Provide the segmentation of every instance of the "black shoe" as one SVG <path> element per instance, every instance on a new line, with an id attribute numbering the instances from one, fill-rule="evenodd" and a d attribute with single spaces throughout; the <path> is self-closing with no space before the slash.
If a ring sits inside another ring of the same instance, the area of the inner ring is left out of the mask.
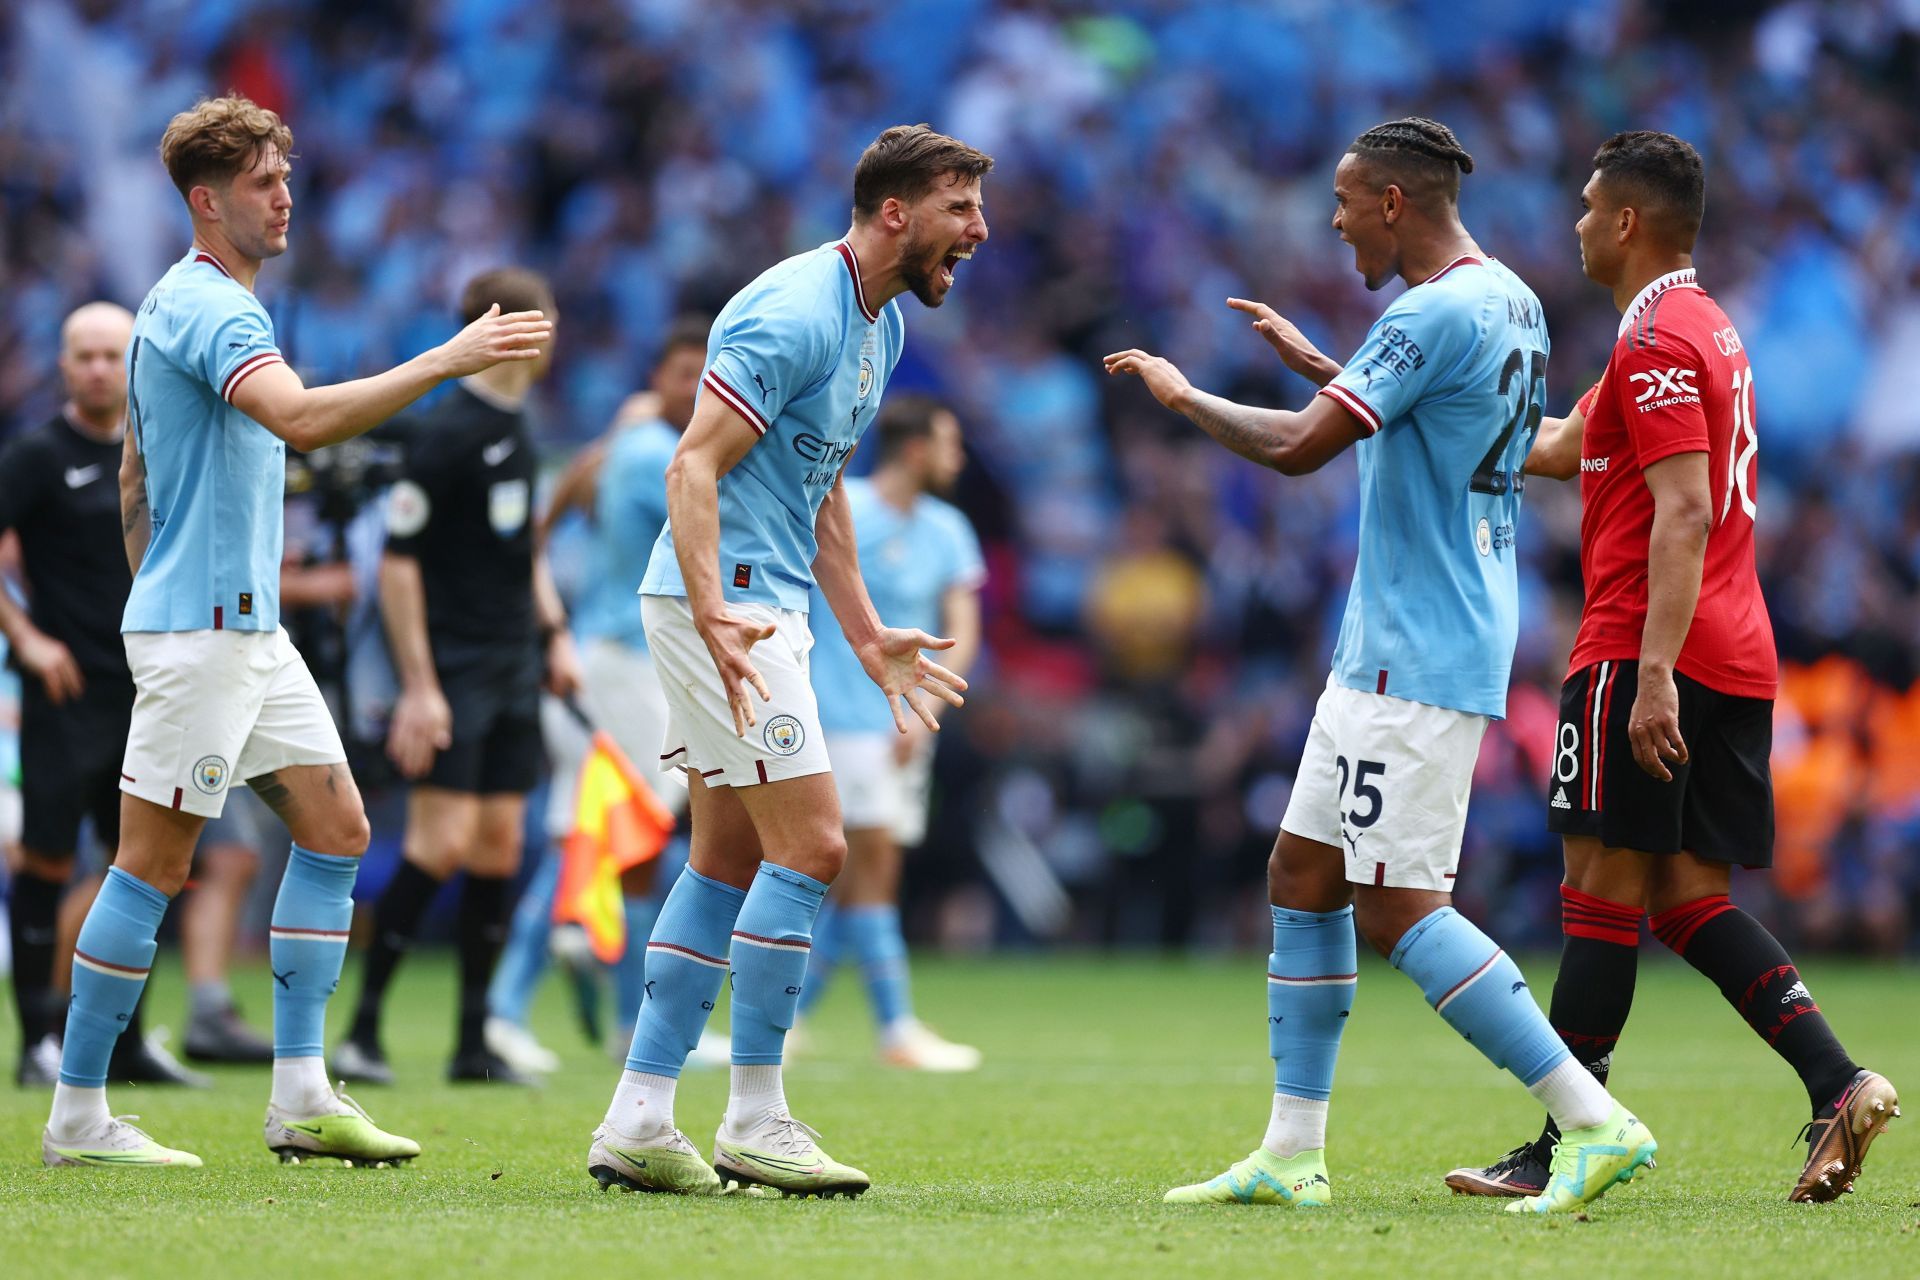
<path id="1" fill-rule="evenodd" d="M 244 1021 L 235 1006 L 230 1004 L 216 1013 L 190 1020 L 183 1042 L 185 1055 L 192 1060 L 218 1063 L 263 1064 L 273 1062 L 274 1052 L 272 1043 Z"/>
<path id="2" fill-rule="evenodd" d="M 24 1048 L 16 1070 L 16 1084 L 23 1088 L 51 1088 L 58 1080 L 61 1056 L 61 1044 L 57 1038 L 49 1033 L 33 1044 Z"/>
<path id="3" fill-rule="evenodd" d="M 1510 1198 L 1539 1195 L 1549 1181 L 1552 1147 L 1542 1139 L 1516 1148 L 1486 1168 L 1459 1167 L 1445 1176 L 1445 1183 L 1457 1194 Z"/>
<path id="4" fill-rule="evenodd" d="M 171 1085 L 201 1089 L 211 1088 L 212 1078 L 183 1066 L 165 1047 L 166 1036 L 161 1032 L 155 1032 L 137 1040 L 124 1033 L 116 1044 L 109 1066 L 108 1075 L 110 1082 Z"/>
<path id="5" fill-rule="evenodd" d="M 482 1047 L 460 1051 L 449 1064 L 448 1079 L 453 1082 L 505 1084 L 536 1088 L 540 1082 L 535 1078 L 517 1071 L 501 1057 Z"/>
<path id="6" fill-rule="evenodd" d="M 330 1058 L 332 1075 L 347 1082 L 376 1085 L 390 1085 L 394 1083 L 394 1075 L 379 1045 L 370 1041 L 349 1038 L 335 1046 Z"/>

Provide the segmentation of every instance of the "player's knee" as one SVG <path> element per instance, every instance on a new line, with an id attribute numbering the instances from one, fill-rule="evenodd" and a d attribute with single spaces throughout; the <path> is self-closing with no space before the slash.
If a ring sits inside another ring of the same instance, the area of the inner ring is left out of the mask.
<path id="1" fill-rule="evenodd" d="M 363 807 L 355 805 L 337 820 L 330 847 L 323 851 L 342 857 L 359 857 L 365 854 L 370 844 L 371 828 Z"/>
<path id="2" fill-rule="evenodd" d="M 1269 900 L 1274 905 L 1300 911 L 1324 912 L 1341 910 L 1349 901 L 1350 889 L 1337 855 L 1324 865 L 1284 851 L 1279 843 L 1269 856 L 1268 871 Z"/>

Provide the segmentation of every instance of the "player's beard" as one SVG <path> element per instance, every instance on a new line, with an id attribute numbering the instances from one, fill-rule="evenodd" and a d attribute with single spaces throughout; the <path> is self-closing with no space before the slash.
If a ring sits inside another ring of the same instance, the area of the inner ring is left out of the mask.
<path id="1" fill-rule="evenodd" d="M 944 293 L 936 291 L 935 274 L 944 263 L 945 255 L 932 256 L 930 264 L 927 260 L 933 252 L 932 245 L 915 235 L 907 241 L 902 250 L 901 276 L 914 296 L 927 308 L 937 308 L 944 300 Z"/>

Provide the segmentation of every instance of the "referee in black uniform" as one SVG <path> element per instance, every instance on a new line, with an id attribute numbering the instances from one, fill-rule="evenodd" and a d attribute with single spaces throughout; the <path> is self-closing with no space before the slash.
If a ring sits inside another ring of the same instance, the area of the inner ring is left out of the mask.
<path id="1" fill-rule="evenodd" d="M 15 1075 L 20 1085 L 51 1086 L 57 1077 L 66 1009 L 53 981 L 60 900 L 71 876 L 83 818 L 91 817 L 96 837 L 111 858 L 118 845 L 121 796 L 118 783 L 135 693 L 119 629 L 132 581 L 120 523 L 119 481 L 127 394 L 125 357 L 134 317 L 119 305 L 95 301 L 72 312 L 62 326 L 59 366 L 68 397 L 54 419 L 14 437 L 0 453 L 0 536 L 11 530 L 18 538 L 30 610 L 23 610 L 0 586 L 0 627 L 21 680 L 20 766 L 24 829 L 11 866 L 8 912 L 15 998 L 22 1034 L 22 1054 Z M 141 1034 L 138 1006 L 116 1044 L 110 1077 L 154 1084 L 197 1082 Z"/>
<path id="2" fill-rule="evenodd" d="M 563 697 L 578 688 L 579 668 L 560 600 L 535 541 L 532 505 L 537 462 L 524 408 L 531 385 L 547 371 L 551 349 L 538 361 L 502 365 L 463 380 L 421 418 L 403 427 L 404 472 L 389 497 L 388 540 L 380 571 L 380 600 L 401 689 L 387 748 L 402 774 L 416 781 L 409 796 L 403 861 L 379 900 L 360 999 L 349 1037 L 334 1049 L 333 1069 L 345 1078 L 383 1084 L 392 1078 L 379 1041 L 380 1010 L 386 988 L 440 884 L 457 872 L 466 873 L 457 919 L 460 987 L 457 1045 L 448 1074 L 452 1080 L 530 1083 L 485 1046 L 486 989 L 506 932 L 509 888 L 520 864 L 527 794 L 536 786 L 544 763 L 539 722 L 540 685 Z M 556 314 L 551 288 L 530 270 L 502 269 L 481 274 L 463 290 L 462 315 L 476 318 L 493 305 Z"/>

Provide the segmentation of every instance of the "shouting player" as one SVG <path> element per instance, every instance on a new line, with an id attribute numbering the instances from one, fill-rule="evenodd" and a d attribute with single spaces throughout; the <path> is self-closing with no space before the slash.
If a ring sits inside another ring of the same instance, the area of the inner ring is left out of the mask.
<path id="1" fill-rule="evenodd" d="M 1610 292 L 1623 315 L 1607 369 L 1570 418 L 1547 423 L 1526 465 L 1531 473 L 1582 480 L 1585 607 L 1562 693 L 1548 825 L 1564 837 L 1563 957 L 1551 1000 L 1551 1021 L 1578 1059 L 1603 1083 L 1632 1004 L 1641 918 L 1650 912 L 1653 934 L 1714 982 L 1758 1034 L 1796 1070 L 1810 1098 L 1809 1154 L 1790 1200 L 1828 1201 L 1851 1189 L 1868 1146 L 1898 1112 L 1894 1086 L 1849 1058 L 1779 941 L 1728 899 L 1732 866 L 1769 867 L 1774 835 L 1770 756 L 1777 653 L 1754 562 L 1758 444 L 1752 369 L 1737 329 L 1697 282 L 1691 258 L 1706 204 L 1702 163 L 1693 146 L 1666 133 L 1628 131 L 1597 151 L 1577 228 L 1585 273 Z M 1543 1181 L 1558 1129 L 1550 1116 L 1541 1136 L 1484 1169 L 1458 1168 L 1445 1179 L 1457 1192 L 1502 1196 L 1534 1194 Z"/>
<path id="2" fill-rule="evenodd" d="M 700 399 L 667 472 L 668 518 L 640 586 L 647 639 L 669 707 L 661 768 L 684 769 L 690 791 L 691 855 L 661 910 L 647 950 L 646 990 L 623 1077 L 589 1152 L 589 1170 L 602 1186 L 711 1195 L 727 1180 L 803 1194 L 860 1194 L 869 1177 L 830 1158 L 786 1106 L 780 1064 L 808 963 L 812 925 L 848 851 L 808 670 L 810 592 L 816 580 L 867 674 L 889 699 L 896 728 L 905 733 L 907 713 L 935 729 L 927 694 L 958 704 L 966 682 L 922 654 L 954 642 L 881 623 L 864 586 L 841 470 L 873 419 L 905 339 L 897 296 L 909 290 L 929 308 L 945 301 L 957 268 L 988 237 L 980 188 L 992 158 L 923 125 L 889 127 L 866 149 L 855 168 L 853 224 L 844 238 L 771 267 L 730 300 L 712 327 Z M 731 969 L 731 1091 L 710 1166 L 674 1124 L 674 1088 Z"/>
<path id="3" fill-rule="evenodd" d="M 1473 162 L 1446 126 L 1412 117 L 1377 126 L 1358 137 L 1335 171 L 1333 226 L 1354 249 L 1357 269 L 1376 291 L 1397 275 L 1409 288 L 1389 305 L 1351 365 L 1337 366 L 1267 306 L 1233 299 L 1292 369 L 1323 389 L 1302 412 L 1253 409 L 1195 390 L 1170 362 L 1134 349 L 1106 357 L 1109 372 L 1141 375 L 1155 396 L 1239 455 L 1287 474 L 1311 473 L 1357 442 L 1361 491 L 1359 552 L 1330 678 L 1316 709 L 1290 803 L 1269 863 L 1274 945 L 1268 968 L 1269 1036 L 1277 1083 L 1263 1145 L 1211 1181 L 1169 1191 L 1169 1203 L 1326 1204 L 1331 1195 L 1324 1150 L 1328 1097 L 1357 974 L 1355 930 L 1417 984 L 1444 1020 L 1543 1101 L 1565 1130 L 1549 1186 L 1515 1210 L 1572 1212 L 1653 1159 L 1654 1139 L 1562 1046 L 1505 952 L 1450 906 L 1473 768 L 1489 718 L 1502 715 L 1517 630 L 1516 534 L 1523 463 L 1539 423 L 1549 345 L 1538 299 L 1512 272 L 1484 255 L 1458 219 L 1458 184 Z"/>
<path id="4" fill-rule="evenodd" d="M 509 359 L 535 360 L 551 329 L 539 313 L 485 314 L 445 344 L 380 375 L 329 387 L 307 388 L 278 352 L 270 318 L 251 290 L 263 261 L 286 251 L 292 135 L 277 115 L 241 97 L 210 99 L 170 120 L 160 155 L 191 213 L 193 244 L 148 295 L 138 311 L 129 352 L 129 426 L 120 481 L 129 559 L 138 565 L 122 625 L 136 696 L 121 777 L 123 796 L 118 854 L 80 932 L 61 1068 L 42 1148 L 47 1164 L 198 1167 L 198 1157 L 162 1146 L 109 1111 L 104 1089 L 108 1056 L 146 981 L 162 916 L 183 885 L 200 827 L 221 812 L 231 780 L 245 779 L 288 825 L 294 845 L 272 915 L 269 956 L 275 980 L 275 1063 L 264 1138 L 285 1159 L 314 1154 L 378 1163 L 417 1156 L 418 1144 L 379 1130 L 355 1104 L 329 1087 L 321 1054 L 325 1005 L 338 981 L 352 910 L 350 890 L 370 832 L 339 736 L 310 673 L 278 624 L 285 448 L 314 449 L 359 435 L 442 383 Z"/>

